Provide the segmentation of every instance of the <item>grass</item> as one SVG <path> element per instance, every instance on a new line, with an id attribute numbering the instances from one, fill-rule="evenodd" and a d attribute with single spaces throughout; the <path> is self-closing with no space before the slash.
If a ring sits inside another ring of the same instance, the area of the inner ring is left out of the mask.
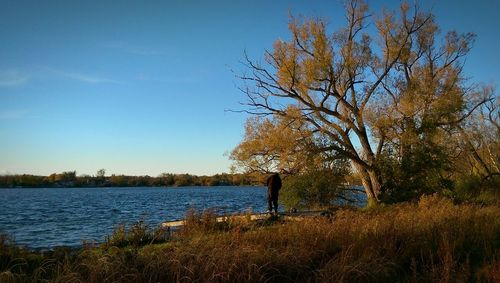
<path id="1" fill-rule="evenodd" d="M 49 253 L 32 252 L 13 245 L 7 237 L 0 238 L 0 282 L 57 281 L 64 282 L 175 282 L 179 281 L 254 282 L 285 282 L 289 281 L 308 282 L 314 281 L 325 282 L 467 282 L 471 281 L 490 282 L 500 282 L 500 211 L 498 206 L 480 206 L 472 204 L 455 205 L 450 200 L 434 196 L 423 197 L 418 203 L 407 203 L 365 210 L 338 209 L 332 217 L 311 218 L 298 222 L 274 218 L 261 222 L 253 222 L 243 218 L 217 223 L 213 211 L 204 213 L 192 211 L 187 214 L 185 227 L 175 233 L 153 231 L 142 225 L 130 229 L 120 228 L 100 247 L 88 247 L 75 251 L 53 251 Z"/>

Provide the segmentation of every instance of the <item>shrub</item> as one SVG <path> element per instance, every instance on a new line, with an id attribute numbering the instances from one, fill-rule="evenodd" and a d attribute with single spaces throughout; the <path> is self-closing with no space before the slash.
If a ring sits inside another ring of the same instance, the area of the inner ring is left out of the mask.
<path id="1" fill-rule="evenodd" d="M 378 168 L 382 175 L 384 182 L 380 199 L 386 203 L 394 203 L 412 200 L 418 200 L 422 195 L 431 194 L 439 192 L 445 192 L 453 188 L 453 182 L 449 178 L 445 177 L 450 171 L 450 161 L 444 148 L 432 143 L 426 142 L 418 142 L 408 147 L 404 154 L 398 158 L 385 153 L 380 156 L 378 163 Z"/>
<path id="2" fill-rule="evenodd" d="M 111 247 L 123 247 L 130 246 L 137 247 L 142 246 L 147 244 L 160 243 L 167 241 L 169 238 L 169 234 L 166 228 L 159 227 L 153 230 L 149 229 L 147 225 L 142 221 L 138 221 L 132 225 L 128 230 L 125 225 L 126 224 L 121 224 L 116 227 L 110 236 L 106 237 L 105 243 L 103 244 L 103 248 L 107 249 Z"/>
<path id="3" fill-rule="evenodd" d="M 480 176 L 471 175 L 473 176 L 461 176 L 456 179 L 458 179 L 452 191 L 448 194 L 458 201 L 468 201 L 485 204 L 494 204 L 500 202 L 500 190 L 497 188 L 500 188 L 500 176 L 494 175 L 486 179 Z"/>
<path id="4" fill-rule="evenodd" d="M 349 198 L 347 189 L 349 188 L 344 185 L 344 173 L 334 170 L 323 169 L 325 170 L 317 170 L 308 172 L 298 175 L 291 176 L 285 179 L 283 183 L 283 188 L 280 194 L 280 199 L 287 208 L 307 209 L 314 208 L 325 208 L 339 202 L 339 200 L 344 200 Z"/>

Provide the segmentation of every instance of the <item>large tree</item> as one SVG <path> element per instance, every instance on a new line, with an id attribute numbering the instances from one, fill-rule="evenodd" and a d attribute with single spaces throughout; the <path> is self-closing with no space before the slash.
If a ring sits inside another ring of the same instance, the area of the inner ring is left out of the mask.
<path id="1" fill-rule="evenodd" d="M 304 20 L 292 19 L 289 25 L 291 36 L 289 41 L 277 40 L 272 51 L 266 51 L 263 63 L 245 56 L 248 73 L 240 77 L 245 83 L 242 89 L 248 98 L 246 112 L 260 116 L 284 117 L 295 120 L 313 136 L 307 140 L 314 142 L 313 152 L 323 152 L 327 158 L 348 158 L 360 178 L 369 200 L 379 202 L 383 181 L 378 162 L 384 153 L 397 151 L 402 155 L 420 143 L 433 144 L 452 128 L 459 124 L 483 102 L 487 94 L 468 84 L 462 75 L 463 59 L 470 49 L 475 37 L 471 33 L 462 34 L 452 31 L 442 37 L 431 13 L 421 11 L 416 4 L 413 8 L 403 2 L 398 12 L 383 11 L 379 16 L 369 14 L 368 6 L 362 1 L 353 0 L 346 4 L 346 26 L 333 33 L 328 32 L 326 22 L 320 19 Z M 236 156 L 236 160 L 245 160 Z"/>

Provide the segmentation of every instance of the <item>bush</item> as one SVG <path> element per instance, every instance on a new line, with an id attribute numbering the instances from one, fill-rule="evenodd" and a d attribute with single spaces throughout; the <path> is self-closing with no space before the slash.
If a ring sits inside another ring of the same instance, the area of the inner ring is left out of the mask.
<path id="1" fill-rule="evenodd" d="M 307 209 L 320 208 L 324 208 L 338 203 L 340 199 L 344 200 L 348 198 L 347 186 L 343 184 L 345 180 L 343 173 L 335 170 L 323 169 L 325 170 L 317 170 L 289 177 L 284 180 L 282 190 L 280 193 L 280 199 L 286 208 Z"/>
<path id="2" fill-rule="evenodd" d="M 386 153 L 381 156 L 377 164 L 384 181 L 380 198 L 384 203 L 394 203 L 412 200 L 418 200 L 421 196 L 441 192 L 445 192 L 451 190 L 453 186 L 453 182 L 447 178 L 445 173 L 450 171 L 450 162 L 445 149 L 437 145 L 430 143 L 421 142 L 413 144 L 399 159 Z"/>
<path id="3" fill-rule="evenodd" d="M 169 237 L 169 232 L 165 228 L 161 227 L 154 229 L 149 229 L 147 225 L 142 221 L 137 221 L 127 230 L 125 224 L 121 224 L 116 227 L 110 236 L 106 237 L 105 243 L 103 244 L 103 248 L 107 249 L 111 247 L 124 247 L 128 246 L 137 247 L 142 246 L 147 244 L 160 243 L 167 241 Z"/>
<path id="4" fill-rule="evenodd" d="M 497 188 L 500 188 L 500 176 L 496 175 L 491 176 L 486 179 L 480 176 L 471 175 L 473 176 L 462 176 L 458 177 L 453 190 L 449 192 L 449 195 L 458 201 L 469 201 L 484 204 L 494 204 L 500 202 L 500 190 Z"/>

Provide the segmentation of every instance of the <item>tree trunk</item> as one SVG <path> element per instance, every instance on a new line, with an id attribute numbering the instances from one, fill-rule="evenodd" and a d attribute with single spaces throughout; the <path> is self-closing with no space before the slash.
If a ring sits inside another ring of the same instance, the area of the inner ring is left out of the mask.
<path id="1" fill-rule="evenodd" d="M 376 171 L 367 169 L 363 165 L 359 164 L 353 163 L 354 169 L 358 174 L 360 178 L 366 194 L 367 196 L 367 206 L 373 206 L 379 204 L 379 197 L 381 190 L 381 185 L 380 178 Z"/>
<path id="2" fill-rule="evenodd" d="M 367 195 L 368 206 L 373 206 L 379 204 L 379 196 L 381 192 L 381 177 L 379 173 L 374 168 L 373 164 L 376 164 L 376 158 L 372 150 L 364 127 L 363 130 L 358 136 L 360 140 L 363 150 L 363 156 L 365 157 L 366 163 L 362 163 L 357 165 L 357 170 L 360 174 L 365 191 Z"/>
<path id="3" fill-rule="evenodd" d="M 374 196 L 374 200 L 375 198 L 376 202 L 379 202 L 379 198 L 381 191 L 381 177 L 379 173 L 375 170 L 373 169 L 369 169 L 368 172 L 370 179 L 372 189 Z"/>

